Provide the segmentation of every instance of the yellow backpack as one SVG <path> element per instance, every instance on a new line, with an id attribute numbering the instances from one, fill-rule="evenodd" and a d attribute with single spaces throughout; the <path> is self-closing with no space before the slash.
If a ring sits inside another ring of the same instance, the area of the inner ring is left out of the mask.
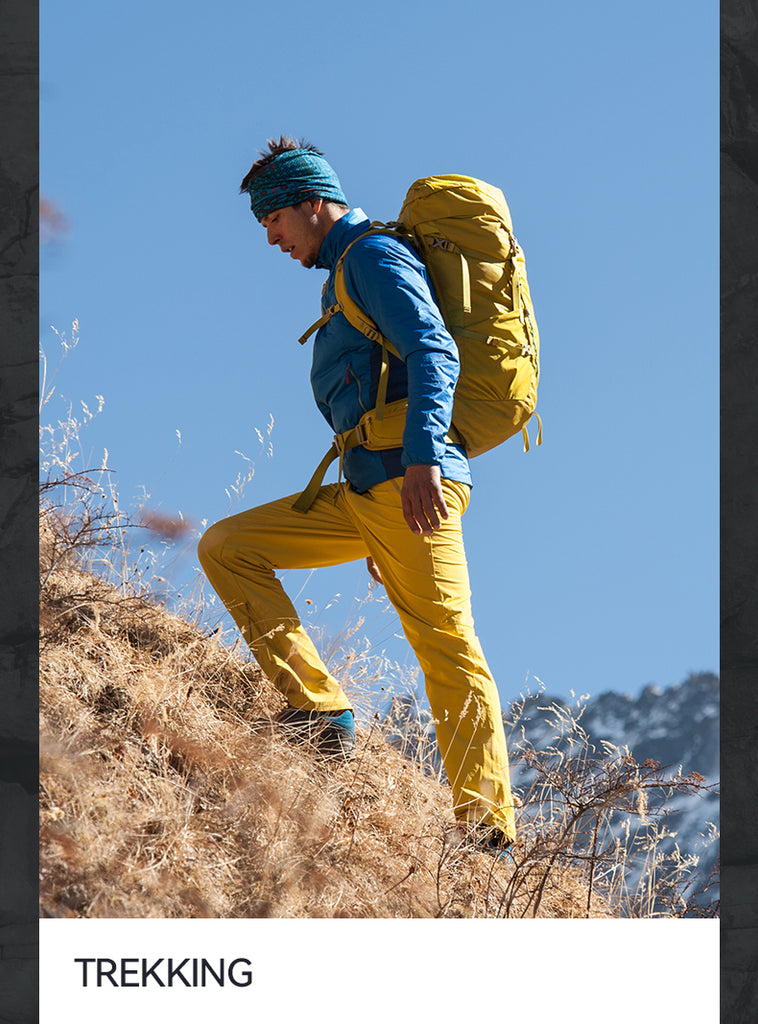
<path id="1" fill-rule="evenodd" d="M 461 366 L 455 396 L 449 440 L 463 445 L 469 457 L 479 456 L 522 430 L 525 452 L 530 448 L 526 425 L 535 410 L 539 375 L 539 338 L 527 281 L 524 256 L 514 237 L 509 209 L 501 190 L 476 179 L 457 175 L 443 175 L 419 179 L 410 187 L 396 222 L 371 224 L 368 233 L 396 234 L 411 240 L 430 274 L 445 323 L 458 347 Z M 375 450 L 401 446 L 407 401 L 386 404 L 390 343 L 347 293 L 342 265 L 356 238 L 341 256 L 335 271 L 336 303 L 299 339 L 302 344 L 334 314 L 341 312 L 352 325 L 384 348 L 376 408 L 365 414 L 355 429 L 337 436 L 310 483 L 293 507 L 305 512 L 310 507 L 329 463 L 357 444 Z M 535 413 L 538 424 L 537 444 L 541 444 L 541 420 Z"/>

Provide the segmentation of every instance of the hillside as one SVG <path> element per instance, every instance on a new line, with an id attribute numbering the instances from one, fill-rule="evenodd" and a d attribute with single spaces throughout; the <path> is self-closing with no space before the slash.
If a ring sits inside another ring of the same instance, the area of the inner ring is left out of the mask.
<path id="1" fill-rule="evenodd" d="M 272 735 L 268 721 L 283 702 L 241 648 L 231 648 L 153 603 L 127 582 L 115 587 L 87 571 L 82 562 L 86 529 L 48 508 L 41 515 L 41 652 L 40 659 L 41 779 L 40 896 L 42 917 L 597 917 L 658 914 L 661 907 L 624 882 L 619 844 L 604 842 L 609 813 L 639 818 L 647 789 L 663 786 L 659 770 L 622 758 L 551 760 L 552 754 L 525 749 L 519 756 L 537 770 L 538 785 L 522 794 L 521 833 L 511 864 L 451 842 L 451 800 L 444 779 L 423 767 L 428 754 L 423 744 L 402 753 L 388 743 L 383 722 L 359 730 L 357 757 L 349 764 L 332 768 Z M 670 913 L 685 913 L 682 867 L 673 866 L 651 879 Z M 703 782 L 681 776 L 665 781 L 669 792 L 698 791 Z M 359 701 L 353 680 L 342 684 Z"/>

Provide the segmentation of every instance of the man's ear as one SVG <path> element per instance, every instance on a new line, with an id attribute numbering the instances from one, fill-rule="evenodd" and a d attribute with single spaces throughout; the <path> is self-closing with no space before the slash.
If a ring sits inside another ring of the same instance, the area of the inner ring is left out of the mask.
<path id="1" fill-rule="evenodd" d="M 313 210 L 316 214 L 320 213 L 324 205 L 324 201 L 322 197 L 317 197 L 306 200 L 311 206 Z"/>

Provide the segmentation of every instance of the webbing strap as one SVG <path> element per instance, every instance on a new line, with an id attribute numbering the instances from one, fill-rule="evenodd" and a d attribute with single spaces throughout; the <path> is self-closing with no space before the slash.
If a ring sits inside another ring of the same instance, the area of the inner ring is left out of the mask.
<path id="1" fill-rule="evenodd" d="M 322 326 L 337 313 L 342 311 L 342 305 L 338 302 L 327 309 L 325 313 L 313 324 L 307 330 L 298 340 L 301 345 L 306 343 L 310 336 Z"/>
<path id="2" fill-rule="evenodd" d="M 321 461 L 306 487 L 296 500 L 292 505 L 292 509 L 304 513 L 311 507 L 322 484 L 326 471 L 333 461 L 338 457 L 339 453 L 335 445 L 332 445 Z"/>
<path id="3" fill-rule="evenodd" d="M 491 337 L 498 337 L 496 334 L 495 336 L 481 332 L 462 328 L 454 328 L 451 332 L 455 340 L 460 336 L 471 338 L 482 342 L 487 343 Z"/>
<path id="4" fill-rule="evenodd" d="M 389 373 L 389 354 L 386 345 L 382 343 L 382 360 L 379 378 L 376 404 L 375 408 L 376 412 L 376 419 L 379 421 L 383 420 L 387 393 Z"/>
<path id="5" fill-rule="evenodd" d="M 523 323 L 525 310 L 522 310 L 520 279 L 517 261 L 519 250 L 516 239 L 508 225 L 504 225 L 509 238 L 510 246 L 510 252 L 509 256 L 512 268 L 511 277 L 512 307 L 512 312 L 518 314 Z"/>
<path id="6" fill-rule="evenodd" d="M 348 293 L 344 280 L 343 262 L 352 245 L 364 236 L 359 236 L 344 252 L 337 265 L 334 284 L 340 310 L 351 325 L 372 341 L 380 345 L 382 349 L 382 358 L 379 375 L 375 411 L 375 419 L 381 422 L 384 417 L 389 376 L 389 355 L 390 351 L 397 355 L 396 351 L 382 334 L 377 326 L 358 306 Z"/>
<path id="7" fill-rule="evenodd" d="M 306 513 L 313 503 L 321 486 L 328 467 L 339 457 L 339 480 L 342 475 L 342 464 L 345 453 L 351 449 L 365 443 L 367 438 L 364 426 L 360 424 L 354 428 L 340 435 L 336 435 L 331 446 L 320 462 L 305 489 L 298 497 L 292 506 L 293 510 Z"/>
<path id="8" fill-rule="evenodd" d="M 468 262 L 462 251 L 458 250 L 460 255 L 462 274 L 462 298 L 463 312 L 471 314 L 471 297 L 470 276 Z"/>
<path id="9" fill-rule="evenodd" d="M 537 420 L 538 424 L 538 433 L 536 443 L 539 447 L 542 443 L 542 421 L 540 415 L 534 412 L 534 415 Z"/>
<path id="10" fill-rule="evenodd" d="M 524 316 L 521 305 L 521 301 L 520 280 L 518 270 L 515 259 L 512 259 L 512 294 L 513 312 L 518 314 L 523 321 Z"/>
<path id="11" fill-rule="evenodd" d="M 542 424 L 541 417 L 536 413 L 532 414 L 538 423 L 538 432 L 536 441 L 536 445 L 539 446 L 542 444 Z M 524 449 L 523 447 L 524 454 L 530 450 L 530 445 L 529 436 L 526 423 L 522 428 L 522 433 L 524 440 Z"/>

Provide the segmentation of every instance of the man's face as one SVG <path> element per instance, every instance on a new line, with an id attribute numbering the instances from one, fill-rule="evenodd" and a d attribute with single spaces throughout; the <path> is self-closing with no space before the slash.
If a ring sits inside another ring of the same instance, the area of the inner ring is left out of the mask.
<path id="1" fill-rule="evenodd" d="M 282 252 L 290 254 L 292 258 L 300 261 L 303 266 L 309 268 L 314 266 L 322 243 L 326 233 L 311 202 L 306 201 L 296 206 L 288 206 L 272 212 L 263 217 L 261 223 L 266 230 L 269 244 L 279 246 Z"/>

